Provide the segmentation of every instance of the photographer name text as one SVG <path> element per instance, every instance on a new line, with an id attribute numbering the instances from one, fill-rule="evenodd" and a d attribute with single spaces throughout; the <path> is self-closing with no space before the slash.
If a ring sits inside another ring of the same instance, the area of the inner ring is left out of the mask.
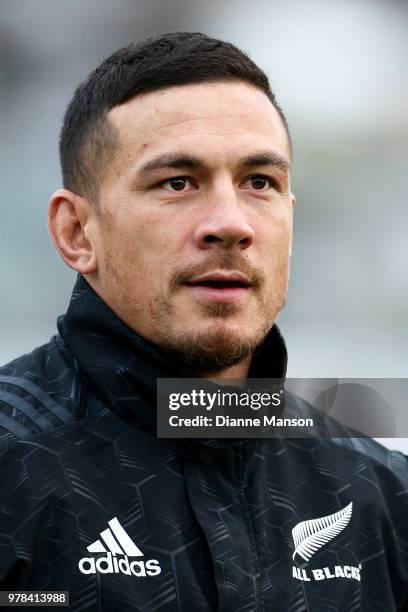
<path id="1" fill-rule="evenodd" d="M 169 416 L 169 424 L 173 427 L 217 427 L 240 428 L 273 427 L 314 427 L 313 419 L 309 418 L 280 418 L 273 415 L 269 416 L 264 415 L 262 419 L 257 417 L 236 418 L 222 415 L 218 415 L 214 417 L 199 415 L 192 417 L 180 417 L 176 415 Z"/>

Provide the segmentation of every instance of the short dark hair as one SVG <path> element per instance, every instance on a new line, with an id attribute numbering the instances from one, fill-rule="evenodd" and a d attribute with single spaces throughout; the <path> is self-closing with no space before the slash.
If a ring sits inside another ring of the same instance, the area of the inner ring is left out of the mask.
<path id="1" fill-rule="evenodd" d="M 175 32 L 149 38 L 142 42 L 119 49 L 101 63 L 76 90 L 66 110 L 60 137 L 60 158 L 64 188 L 90 198 L 97 206 L 101 171 L 117 148 L 117 136 L 113 127 L 106 119 L 106 114 L 113 108 L 140 94 L 173 86 L 206 82 L 233 80 L 244 81 L 262 90 L 269 98 L 279 114 L 287 132 L 290 146 L 290 136 L 287 121 L 271 90 L 267 76 L 246 54 L 231 43 L 212 38 L 204 34 L 195 32 Z"/>

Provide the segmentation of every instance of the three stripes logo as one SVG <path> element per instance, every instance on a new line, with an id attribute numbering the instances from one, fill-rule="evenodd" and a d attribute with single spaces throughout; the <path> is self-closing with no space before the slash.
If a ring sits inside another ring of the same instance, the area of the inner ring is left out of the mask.
<path id="1" fill-rule="evenodd" d="M 133 575 L 138 577 L 155 576 L 161 574 L 161 568 L 158 560 L 153 559 L 145 560 L 139 557 L 145 557 L 143 553 L 136 545 L 126 532 L 116 517 L 115 517 L 108 522 L 109 527 L 100 533 L 100 539 L 98 539 L 87 547 L 88 552 L 99 557 L 83 557 L 78 563 L 79 570 L 84 574 L 95 574 L 98 572 L 103 574 L 114 573 L 122 573 L 128 575 Z M 140 559 L 133 559 L 136 557 Z"/>

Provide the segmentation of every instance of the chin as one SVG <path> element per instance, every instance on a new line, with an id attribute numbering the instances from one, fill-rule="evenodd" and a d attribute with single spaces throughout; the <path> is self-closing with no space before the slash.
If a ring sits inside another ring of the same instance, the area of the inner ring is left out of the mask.
<path id="1" fill-rule="evenodd" d="M 233 329 L 223 321 L 204 326 L 202 330 L 189 333 L 185 329 L 172 338 L 169 337 L 158 344 L 164 351 L 183 363 L 188 367 L 195 370 L 219 371 L 235 365 L 251 355 L 262 342 L 272 325 L 267 328 L 263 327 L 248 333 L 243 334 L 243 328 L 236 323 L 232 324 Z"/>

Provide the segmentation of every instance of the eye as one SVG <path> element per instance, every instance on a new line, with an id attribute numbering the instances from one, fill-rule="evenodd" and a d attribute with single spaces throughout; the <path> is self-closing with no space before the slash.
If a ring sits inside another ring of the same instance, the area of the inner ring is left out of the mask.
<path id="1" fill-rule="evenodd" d="M 264 190 L 270 189 L 273 185 L 272 186 L 272 181 L 269 177 L 262 175 L 254 175 L 245 180 L 244 184 L 248 184 L 252 188 L 259 191 Z"/>
<path id="2" fill-rule="evenodd" d="M 191 181 L 188 177 L 182 176 L 178 176 L 180 177 L 175 177 L 167 180 L 161 183 L 161 187 L 169 191 L 176 191 L 178 192 L 187 191 L 191 185 Z"/>

